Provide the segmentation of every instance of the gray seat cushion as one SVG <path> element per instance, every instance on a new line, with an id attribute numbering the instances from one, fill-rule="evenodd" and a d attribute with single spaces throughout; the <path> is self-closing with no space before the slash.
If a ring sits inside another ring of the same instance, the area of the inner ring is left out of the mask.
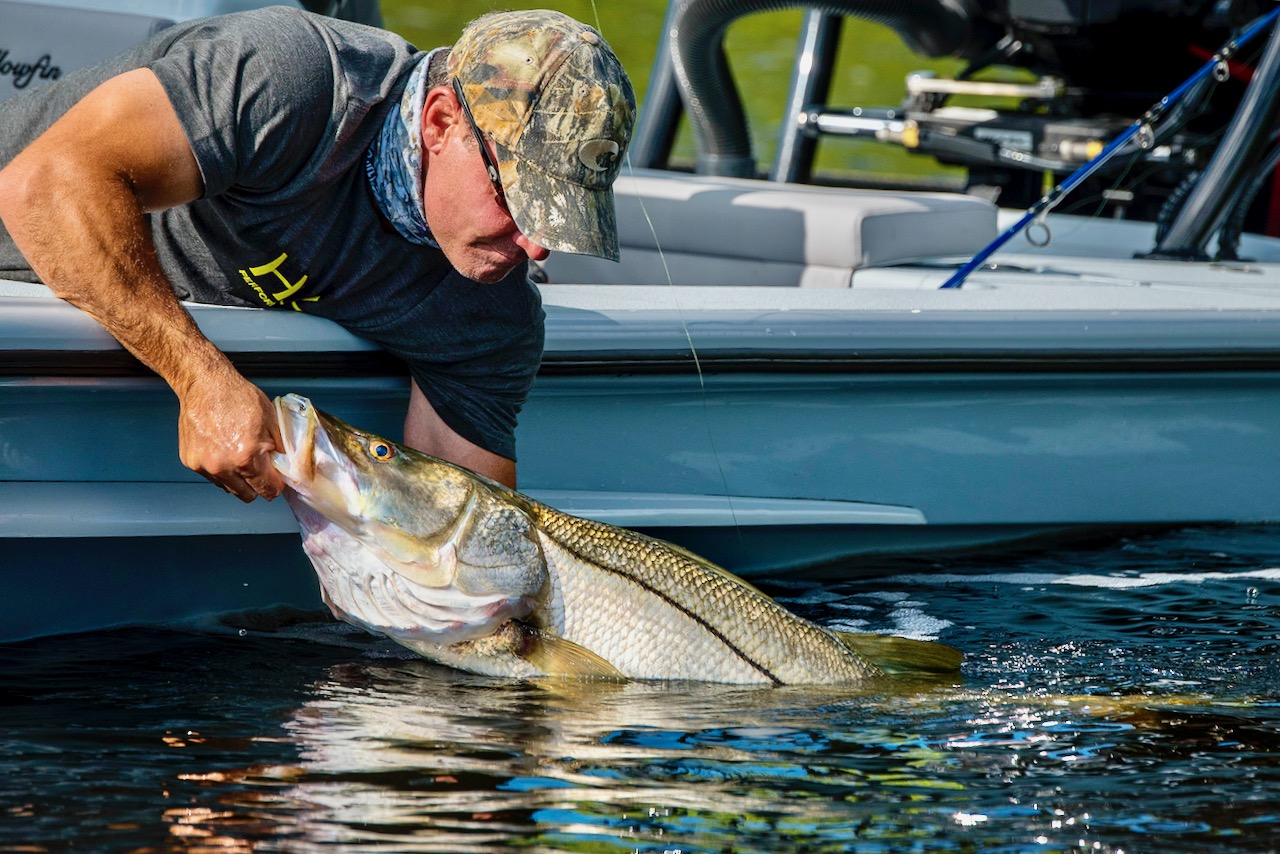
<path id="1" fill-rule="evenodd" d="M 996 237 L 996 207 L 983 199 L 959 194 L 854 190 L 783 184 L 757 180 L 714 178 L 645 170 L 624 170 L 615 187 L 622 263 L 556 253 L 545 264 L 553 282 L 665 284 L 669 268 L 673 283 L 846 287 L 855 268 L 890 265 L 938 256 L 970 256 Z"/>

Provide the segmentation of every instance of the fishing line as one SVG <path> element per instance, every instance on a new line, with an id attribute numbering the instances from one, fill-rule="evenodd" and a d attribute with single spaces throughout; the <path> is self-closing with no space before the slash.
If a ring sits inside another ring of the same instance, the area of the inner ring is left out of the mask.
<path id="1" fill-rule="evenodd" d="M 1085 209 L 1095 203 L 1095 196 L 1089 196 L 1077 200 L 1070 204 L 1061 204 L 1054 209 L 1060 213 L 1067 214 Z M 1151 163 L 1146 170 L 1134 177 L 1130 186 L 1136 188 L 1142 185 L 1152 176 L 1167 168 L 1164 163 Z M 1125 178 L 1141 160 L 1141 151 L 1134 153 L 1109 190 L 1122 189 L 1122 183 Z M 1226 134 L 1226 128 L 1220 128 L 1204 136 L 1205 144 L 1219 140 Z M 1097 201 L 1098 210 L 1091 214 L 1083 215 L 1092 218 L 1099 218 L 1101 207 L 1106 203 L 1105 199 Z M 1078 228 L 1064 234 L 1070 235 L 1075 233 Z"/>
<path id="2" fill-rule="evenodd" d="M 1280 14 L 1279 6 L 1244 30 L 1239 37 L 1230 40 L 1195 73 L 1162 99 L 1108 144 L 1097 156 L 1080 167 L 1027 210 L 1017 223 L 1007 229 L 962 266 L 941 285 L 941 289 L 960 288 L 967 277 L 1014 236 L 1035 221 L 1040 220 L 1072 190 L 1108 161 L 1131 141 L 1137 138 L 1139 145 L 1151 138 L 1152 127 L 1164 114 L 1167 109 L 1175 105 L 1194 87 L 1211 75 L 1221 77 L 1221 67 L 1243 46 L 1272 24 Z"/>
<path id="3" fill-rule="evenodd" d="M 653 221 L 648 212 L 641 193 L 637 192 L 636 197 L 660 260 L 668 286 L 671 291 L 684 337 L 688 345 L 696 371 L 701 395 L 703 419 L 712 453 L 723 488 L 732 523 L 741 544 L 742 536 L 726 474 L 721 461 L 715 439 L 715 433 L 710 419 L 707 388 L 699 357 L 679 299 L 679 290 L 675 285 Z M 628 152 L 623 159 L 633 183 L 637 177 Z"/>
<path id="4" fill-rule="evenodd" d="M 1054 240 L 1063 236 L 1070 237 L 1084 228 L 1086 221 L 1099 219 L 1108 202 L 1106 192 L 1124 189 L 1124 181 L 1140 161 L 1140 152 L 1136 152 L 1128 160 L 1109 188 L 1093 196 L 1087 196 L 1077 200 L 1070 206 L 1059 208 L 1059 212 L 1068 213 L 1093 207 L 1092 212 L 1078 215 L 1082 221 L 1077 223 L 1075 227 L 1058 235 L 1054 234 L 1045 221 L 1043 215 L 1035 222 L 1028 226 L 1026 239 L 1038 248 L 1048 247 Z M 1030 229 L 1039 224 L 1046 235 L 1043 241 L 1032 240 Z M 1134 180 L 1132 186 L 1136 188 L 1147 177 L 1159 171 L 1163 166 L 1153 168 Z"/>
<path id="5" fill-rule="evenodd" d="M 703 370 L 679 297 L 679 292 L 675 285 L 653 221 L 647 210 L 642 193 L 636 192 L 636 198 L 659 258 L 668 287 L 671 291 L 677 311 L 677 315 L 695 367 L 701 397 L 703 418 L 712 454 L 722 485 L 732 524 L 741 545 L 742 535 L 726 474 L 721 461 L 709 412 L 707 387 Z M 637 180 L 629 149 L 624 155 L 624 165 L 634 184 Z M 595 0 L 590 1 L 597 31 L 604 34 Z"/>

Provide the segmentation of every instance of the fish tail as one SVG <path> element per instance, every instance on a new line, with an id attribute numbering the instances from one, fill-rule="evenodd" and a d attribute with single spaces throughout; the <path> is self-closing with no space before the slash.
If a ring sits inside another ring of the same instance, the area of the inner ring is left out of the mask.
<path id="1" fill-rule="evenodd" d="M 952 674 L 958 672 L 964 656 L 958 650 L 940 643 L 883 635 L 832 631 L 837 639 L 850 650 L 871 662 L 890 675 L 927 674 Z"/>

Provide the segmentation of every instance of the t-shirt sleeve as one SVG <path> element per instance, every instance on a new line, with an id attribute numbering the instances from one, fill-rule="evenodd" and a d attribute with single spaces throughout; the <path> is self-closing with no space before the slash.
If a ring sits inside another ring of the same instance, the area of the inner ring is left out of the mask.
<path id="1" fill-rule="evenodd" d="M 300 11 L 272 8 L 244 15 L 212 18 L 186 31 L 148 64 L 162 84 L 183 126 L 203 176 L 206 197 L 221 194 L 235 187 L 237 192 L 268 193 L 287 182 L 310 158 L 324 135 L 333 110 L 334 79 L 331 52 L 319 33 Z"/>
<path id="2" fill-rule="evenodd" d="M 407 362 L 412 377 L 443 421 L 459 435 L 495 454 L 516 460 L 515 433 L 517 418 L 533 384 L 541 359 L 545 338 L 544 314 L 536 287 L 529 283 L 523 267 L 498 284 L 483 285 L 450 273 L 415 305 L 384 308 L 391 319 L 380 329 L 365 328 L 360 332 Z"/>

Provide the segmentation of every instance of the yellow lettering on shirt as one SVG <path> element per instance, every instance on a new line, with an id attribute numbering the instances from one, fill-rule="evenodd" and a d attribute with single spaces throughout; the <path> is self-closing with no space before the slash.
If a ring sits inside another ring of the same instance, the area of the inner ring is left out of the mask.
<path id="1" fill-rule="evenodd" d="M 308 302 L 316 302 L 320 297 L 308 297 L 294 298 L 308 281 L 308 275 L 304 274 L 295 281 L 290 281 L 281 268 L 288 259 L 288 253 L 281 253 L 278 257 L 268 263 L 239 270 L 242 277 L 266 306 L 288 306 L 298 311 L 302 311 L 299 301 Z M 271 288 L 282 285 L 282 289 L 269 293 L 268 288 L 259 283 L 255 277 L 275 276 L 277 283 L 271 283 Z"/>
<path id="2" fill-rule="evenodd" d="M 269 307 L 275 305 L 275 301 L 271 299 L 257 282 L 244 270 L 240 270 L 242 277 L 246 283 L 252 287 L 262 301 Z"/>

